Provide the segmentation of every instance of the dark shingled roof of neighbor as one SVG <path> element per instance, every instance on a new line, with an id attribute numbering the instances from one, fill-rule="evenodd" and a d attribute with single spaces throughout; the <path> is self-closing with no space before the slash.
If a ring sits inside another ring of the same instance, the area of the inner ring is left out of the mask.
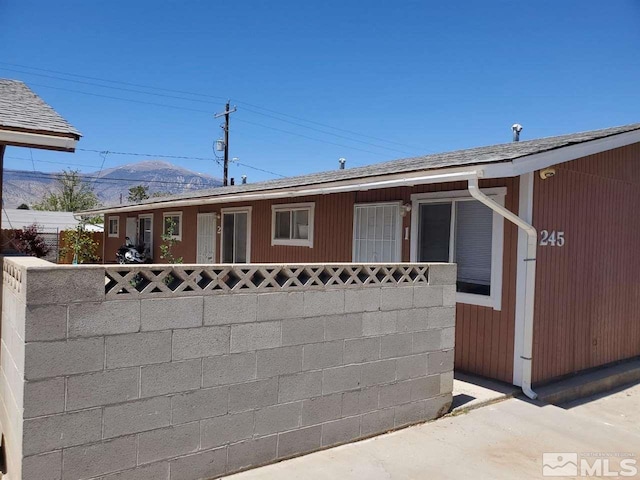
<path id="1" fill-rule="evenodd" d="M 71 136 L 79 139 L 81 133 L 70 124 L 26 85 L 22 81 L 7 79 L 0 79 L 0 129 L 24 131 L 43 133 L 52 133 L 64 136 Z"/>

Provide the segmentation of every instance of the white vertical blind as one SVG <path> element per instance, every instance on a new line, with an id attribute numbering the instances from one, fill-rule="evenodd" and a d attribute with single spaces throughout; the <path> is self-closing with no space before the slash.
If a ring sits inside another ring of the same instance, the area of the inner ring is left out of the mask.
<path id="1" fill-rule="evenodd" d="M 360 205 L 355 207 L 354 224 L 354 262 L 400 262 L 398 231 L 399 223 L 399 204 L 383 204 L 381 205 Z"/>
<path id="2" fill-rule="evenodd" d="M 491 285 L 491 259 L 493 211 L 478 201 L 458 201 L 456 205 L 456 215 L 455 256 L 454 260 L 458 266 L 458 281 L 481 285 Z"/>

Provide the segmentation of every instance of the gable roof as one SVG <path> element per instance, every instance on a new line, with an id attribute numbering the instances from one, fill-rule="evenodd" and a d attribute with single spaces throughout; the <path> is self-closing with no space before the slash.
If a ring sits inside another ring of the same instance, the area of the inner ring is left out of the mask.
<path id="1" fill-rule="evenodd" d="M 77 140 L 81 137 L 81 133 L 70 124 L 26 85 L 22 81 L 7 79 L 0 79 L 0 129 L 41 133 L 51 133 L 61 136 L 68 136 Z"/>
<path id="2" fill-rule="evenodd" d="M 10 209 L 2 208 L 2 228 L 23 229 L 33 224 L 37 224 L 40 232 L 54 232 L 76 228 L 80 224 L 80 220 L 75 217 L 73 212 L 45 211 L 14 209 Z M 94 231 L 102 231 L 101 227 L 99 228 L 92 225 L 87 225 L 87 230 Z"/>
<path id="3" fill-rule="evenodd" d="M 121 210 L 140 210 L 144 208 L 160 208 L 165 204 L 188 199 L 219 199 L 224 202 L 224 197 L 231 196 L 235 197 L 239 195 L 329 184 L 396 175 L 411 174 L 415 172 L 434 171 L 467 167 L 503 164 L 545 153 L 550 153 L 573 146 L 586 144 L 631 132 L 640 132 L 640 123 L 546 138 L 487 146 L 396 160 L 360 167 L 334 170 L 293 177 L 203 190 L 147 200 L 134 204 L 99 208 L 92 211 L 97 213 Z M 555 163 L 572 159 L 566 158 Z"/>

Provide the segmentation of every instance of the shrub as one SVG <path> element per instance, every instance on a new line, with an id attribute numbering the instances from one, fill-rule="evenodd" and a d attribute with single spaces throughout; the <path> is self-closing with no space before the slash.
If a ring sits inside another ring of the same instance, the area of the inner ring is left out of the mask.
<path id="1" fill-rule="evenodd" d="M 46 244 L 43 236 L 39 234 L 38 227 L 35 223 L 24 229 L 14 230 L 11 239 L 14 246 L 17 251 L 26 255 L 35 256 L 39 258 L 46 256 L 51 250 L 50 246 Z"/>

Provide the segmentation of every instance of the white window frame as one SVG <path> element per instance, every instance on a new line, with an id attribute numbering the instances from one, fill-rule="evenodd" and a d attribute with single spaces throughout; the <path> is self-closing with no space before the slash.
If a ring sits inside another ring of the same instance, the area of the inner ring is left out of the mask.
<path id="1" fill-rule="evenodd" d="M 315 207 L 315 202 L 309 202 L 307 203 L 283 204 L 272 205 L 271 238 L 271 245 L 303 246 L 304 247 L 313 248 L 314 229 Z M 276 212 L 291 212 L 298 210 L 308 210 L 308 239 L 275 239 L 276 225 Z"/>
<path id="2" fill-rule="evenodd" d="M 137 237 L 135 240 L 134 245 L 138 246 L 138 242 L 140 238 L 141 233 L 139 229 L 140 229 L 140 219 L 146 218 L 150 219 L 150 228 L 151 234 L 150 236 L 149 255 L 153 257 L 154 241 L 154 214 L 141 214 L 136 218 L 138 218 L 137 223 Z"/>
<path id="3" fill-rule="evenodd" d="M 179 217 L 179 226 L 177 235 L 171 235 L 171 238 L 178 241 L 182 240 L 183 211 L 174 211 L 172 212 L 163 212 L 162 234 L 165 235 L 167 234 L 166 229 L 166 219 L 169 217 Z"/>
<path id="4" fill-rule="evenodd" d="M 251 243 L 252 207 L 250 206 L 246 206 L 244 207 L 238 207 L 222 208 L 220 211 L 220 250 L 219 254 L 220 262 L 222 263 L 224 248 L 224 213 L 247 213 L 247 236 L 246 255 L 247 259 L 245 264 L 251 263 Z"/>
<path id="5" fill-rule="evenodd" d="M 461 303 L 490 307 L 497 311 L 501 311 L 502 301 L 504 222 L 504 218 L 494 210 L 493 214 L 492 235 L 491 283 L 489 296 L 460 292 L 456 292 L 456 302 Z M 478 201 L 469 194 L 468 190 L 458 190 L 415 194 L 411 195 L 412 206 L 411 219 L 411 244 L 410 257 L 412 262 L 417 262 L 418 240 L 419 204 L 461 201 Z M 503 207 L 507 191 L 506 187 L 480 189 L 481 191 Z M 454 233 L 455 219 L 455 208 L 452 208 L 450 244 L 449 253 L 449 261 L 453 263 L 453 257 L 455 253 L 455 237 Z"/>
<path id="6" fill-rule="evenodd" d="M 118 238 L 120 236 L 119 233 L 119 223 L 120 217 L 118 216 L 108 216 L 107 229 L 108 227 L 108 237 L 114 238 Z M 115 233 L 111 231 L 111 223 L 112 219 L 116 221 L 116 229 Z"/>
<path id="7" fill-rule="evenodd" d="M 396 206 L 398 207 L 398 216 L 396 224 L 396 250 L 395 255 L 396 259 L 392 263 L 398 263 L 402 261 L 402 242 L 403 244 L 402 232 L 403 224 L 401 211 L 402 207 L 402 201 L 396 201 L 392 202 L 382 202 L 360 203 L 354 204 L 353 226 L 352 239 L 352 262 L 355 262 L 356 256 L 356 218 L 355 212 L 358 207 L 373 207 Z"/>

